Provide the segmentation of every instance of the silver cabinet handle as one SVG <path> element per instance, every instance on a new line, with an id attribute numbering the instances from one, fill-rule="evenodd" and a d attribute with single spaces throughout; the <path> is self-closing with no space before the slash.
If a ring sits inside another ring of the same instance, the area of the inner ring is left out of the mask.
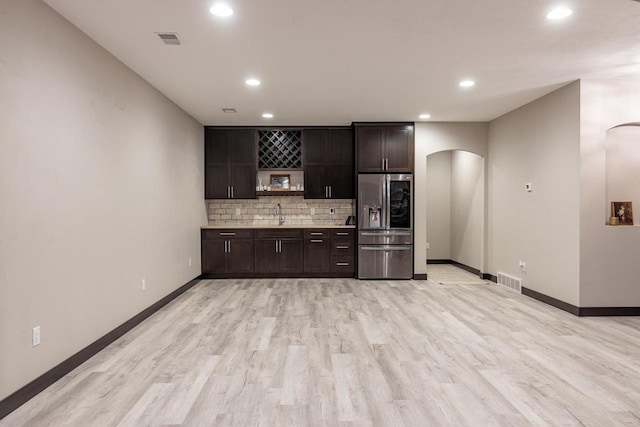
<path id="1" fill-rule="evenodd" d="M 313 243 L 321 243 L 324 241 L 321 239 L 311 239 L 310 242 Z"/>
<path id="2" fill-rule="evenodd" d="M 220 232 L 219 235 L 222 236 L 234 236 L 237 234 L 234 232 Z"/>
<path id="3" fill-rule="evenodd" d="M 231 196 L 231 198 L 234 198 L 233 190 L 234 188 L 232 185 L 230 188 Z"/>
<path id="4" fill-rule="evenodd" d="M 275 252 L 278 253 L 278 240 L 275 240 Z"/>
<path id="5" fill-rule="evenodd" d="M 382 164 L 381 169 L 384 170 L 385 170 L 385 164 L 384 160 L 386 159 L 382 158 L 381 161 Z"/>
<path id="6" fill-rule="evenodd" d="M 349 266 L 349 263 L 345 262 L 337 262 L 336 265 L 339 266 Z"/>
<path id="7" fill-rule="evenodd" d="M 336 232 L 336 235 L 339 236 L 347 236 L 350 234 L 346 232 Z"/>
<path id="8" fill-rule="evenodd" d="M 336 249 L 349 249 L 349 246 L 343 246 L 340 245 L 336 246 Z"/>
<path id="9" fill-rule="evenodd" d="M 231 241 L 228 241 L 228 253 L 231 253 Z"/>
<path id="10" fill-rule="evenodd" d="M 310 235 L 315 236 L 321 236 L 325 233 L 319 232 L 311 232 Z"/>
<path id="11" fill-rule="evenodd" d="M 332 186 L 329 186 L 329 198 L 332 198 Z"/>
<path id="12" fill-rule="evenodd" d="M 282 253 L 282 240 L 280 240 L 279 243 L 279 252 Z"/>
<path id="13" fill-rule="evenodd" d="M 224 251 L 225 253 L 229 252 L 227 250 L 227 242 L 225 239 L 224 244 Z"/>

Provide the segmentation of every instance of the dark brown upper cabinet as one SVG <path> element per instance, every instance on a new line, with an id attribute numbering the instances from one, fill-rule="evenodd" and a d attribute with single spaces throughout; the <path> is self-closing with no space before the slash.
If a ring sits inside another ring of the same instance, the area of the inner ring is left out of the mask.
<path id="1" fill-rule="evenodd" d="M 256 199 L 255 187 L 256 175 L 256 131 L 252 129 L 205 128 L 205 199 Z"/>
<path id="2" fill-rule="evenodd" d="M 304 195 L 305 199 L 351 199 L 355 197 L 354 182 L 355 178 L 354 167 L 354 145 L 353 130 L 349 128 L 327 128 L 323 129 L 303 129 L 302 137 L 304 160 L 304 180 L 305 186 Z"/>
<path id="3" fill-rule="evenodd" d="M 414 126 L 412 122 L 402 124 L 356 124 L 357 169 L 359 173 L 378 173 L 383 172 L 412 173 L 414 161 Z"/>

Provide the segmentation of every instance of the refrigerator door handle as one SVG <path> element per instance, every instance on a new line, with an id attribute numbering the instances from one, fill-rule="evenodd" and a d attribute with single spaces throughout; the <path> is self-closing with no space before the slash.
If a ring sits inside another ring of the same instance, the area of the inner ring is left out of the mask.
<path id="1" fill-rule="evenodd" d="M 364 231 L 360 232 L 361 237 L 362 236 L 379 236 L 383 237 L 390 236 L 410 236 L 411 232 L 408 231 L 404 232 L 399 231 L 385 232 L 371 232 Z"/>
<path id="2" fill-rule="evenodd" d="M 385 175 L 385 186 L 386 190 L 385 205 L 385 229 L 389 229 L 390 227 L 390 202 L 391 197 L 390 192 L 391 192 L 390 183 L 390 175 Z"/>
<path id="3" fill-rule="evenodd" d="M 367 251 L 402 251 L 411 250 L 412 248 L 411 246 L 407 245 L 403 246 L 361 246 L 361 249 Z"/>

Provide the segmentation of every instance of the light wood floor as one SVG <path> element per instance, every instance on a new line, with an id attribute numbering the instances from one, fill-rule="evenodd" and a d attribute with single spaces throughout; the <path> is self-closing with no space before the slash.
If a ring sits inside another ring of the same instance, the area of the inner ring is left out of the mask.
<path id="1" fill-rule="evenodd" d="M 470 426 L 579 425 L 593 426 L 640 425 L 640 318 L 579 318 L 494 285 L 442 285 L 432 281 L 366 281 L 326 279 L 276 279 L 272 280 L 204 280 L 174 302 L 0 422 L 0 426 L 131 426 L 160 425 L 210 426 L 434 426 L 441 425 Z"/>

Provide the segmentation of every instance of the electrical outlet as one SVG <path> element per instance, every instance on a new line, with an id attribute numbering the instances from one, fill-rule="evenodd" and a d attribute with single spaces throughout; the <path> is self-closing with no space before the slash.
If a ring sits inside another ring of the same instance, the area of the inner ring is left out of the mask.
<path id="1" fill-rule="evenodd" d="M 191 266 L 192 266 L 192 260 L 191 256 L 188 260 L 188 265 Z"/>
<path id="2" fill-rule="evenodd" d="M 32 329 L 32 346 L 35 347 L 39 345 L 40 345 L 41 339 L 41 333 L 40 326 L 37 326 Z"/>
<path id="3" fill-rule="evenodd" d="M 141 290 L 144 291 L 146 290 L 146 279 L 142 279 L 141 286 Z"/>
<path id="4" fill-rule="evenodd" d="M 310 215 L 312 215 L 312 216 L 316 214 L 315 209 L 316 208 L 310 208 Z"/>
<path id="5" fill-rule="evenodd" d="M 241 214 L 241 210 L 240 208 L 236 208 L 235 212 L 236 216 L 239 216 Z"/>
<path id="6" fill-rule="evenodd" d="M 519 266 L 524 274 L 525 271 L 526 273 L 527 266 L 526 262 L 525 262 L 521 260 L 520 262 L 519 260 Z"/>
<path id="7" fill-rule="evenodd" d="M 427 250 L 430 249 L 430 243 L 428 243 L 427 242 L 426 247 Z"/>
<path id="8" fill-rule="evenodd" d="M 330 215 L 334 215 L 335 213 L 335 208 L 331 207 L 330 209 L 329 207 L 329 211 Z"/>

